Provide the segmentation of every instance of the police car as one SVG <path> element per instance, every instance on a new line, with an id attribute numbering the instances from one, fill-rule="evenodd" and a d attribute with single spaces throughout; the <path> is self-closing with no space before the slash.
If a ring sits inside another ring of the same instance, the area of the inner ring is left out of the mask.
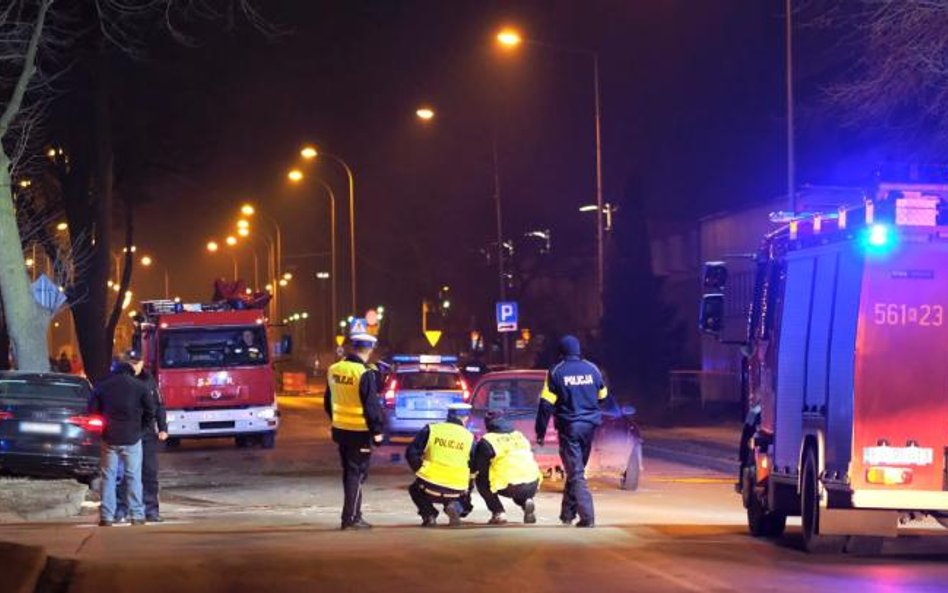
<path id="1" fill-rule="evenodd" d="M 382 393 L 385 416 L 385 437 L 413 435 L 430 423 L 445 420 L 448 406 L 453 403 L 470 403 L 471 392 L 457 365 L 457 357 L 434 355 L 423 355 L 417 356 L 400 355 L 392 357 L 393 367 Z"/>

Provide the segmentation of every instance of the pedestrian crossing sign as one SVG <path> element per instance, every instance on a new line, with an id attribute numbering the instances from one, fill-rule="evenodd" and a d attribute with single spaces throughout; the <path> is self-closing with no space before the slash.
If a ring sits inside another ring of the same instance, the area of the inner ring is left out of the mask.
<path id="1" fill-rule="evenodd" d="M 350 335 L 363 334 L 368 333 L 368 326 L 367 322 L 365 318 L 354 318 L 351 323 L 350 328 Z"/>

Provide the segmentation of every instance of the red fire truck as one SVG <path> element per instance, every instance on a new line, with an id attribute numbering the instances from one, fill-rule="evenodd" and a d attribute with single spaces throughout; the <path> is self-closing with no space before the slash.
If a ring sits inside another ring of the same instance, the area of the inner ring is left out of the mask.
<path id="1" fill-rule="evenodd" d="M 209 304 L 185 304 L 167 300 L 143 301 L 143 317 L 138 325 L 136 339 L 140 344 L 146 368 L 156 376 L 166 406 L 169 431 L 168 447 L 175 447 L 185 438 L 233 437 L 240 448 L 257 443 L 264 448 L 273 448 L 279 423 L 279 414 L 275 397 L 274 376 L 263 310 L 257 308 L 237 309 L 223 301 Z"/>
<path id="2" fill-rule="evenodd" d="M 898 525 L 930 515 L 948 527 L 948 323 L 948 185 L 895 184 L 881 183 L 857 203 L 829 212 L 793 215 L 777 221 L 784 226 L 765 238 L 756 256 L 756 277 L 746 336 L 741 342 L 744 359 L 744 401 L 748 413 L 741 445 L 741 491 L 751 533 L 756 536 L 782 535 L 787 516 L 801 516 L 805 548 L 815 552 L 879 552 L 884 538 L 897 535 Z M 700 329 L 718 337 L 722 336 L 727 279 L 726 263 L 706 263 Z"/>

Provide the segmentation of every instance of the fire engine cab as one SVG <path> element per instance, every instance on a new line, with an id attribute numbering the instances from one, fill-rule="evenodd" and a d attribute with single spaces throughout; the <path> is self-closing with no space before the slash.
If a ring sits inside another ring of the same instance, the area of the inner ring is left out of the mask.
<path id="1" fill-rule="evenodd" d="M 782 535 L 788 516 L 801 516 L 805 549 L 815 552 L 880 552 L 884 537 L 896 536 L 899 525 L 930 515 L 948 527 L 948 323 L 948 185 L 899 184 L 881 183 L 855 205 L 844 205 L 834 211 L 774 217 L 782 226 L 765 238 L 755 257 L 755 279 L 746 335 L 740 343 L 744 359 L 743 395 L 747 417 L 741 445 L 741 473 L 739 485 L 751 533 L 757 537 Z M 726 263 L 705 263 L 700 330 L 718 337 L 722 336 L 727 284 Z"/>
<path id="2" fill-rule="evenodd" d="M 186 304 L 168 300 L 142 302 L 143 315 L 136 332 L 146 369 L 156 377 L 165 403 L 169 432 L 168 447 L 175 447 L 185 438 L 234 437 L 238 446 L 260 445 L 264 448 L 273 448 L 279 423 L 279 414 L 275 397 L 274 377 L 266 330 L 266 319 L 261 308 L 236 309 L 226 302 Z"/>

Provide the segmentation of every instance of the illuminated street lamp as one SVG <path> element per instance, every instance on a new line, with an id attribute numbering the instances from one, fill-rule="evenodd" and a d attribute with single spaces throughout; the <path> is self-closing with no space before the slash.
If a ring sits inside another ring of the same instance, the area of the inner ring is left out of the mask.
<path id="1" fill-rule="evenodd" d="M 604 274 L 604 207 L 602 180 L 601 133 L 601 111 L 599 65 L 599 55 L 597 51 L 579 48 L 566 47 L 530 39 L 524 39 L 515 29 L 505 28 L 497 34 L 496 41 L 504 48 L 512 49 L 525 43 L 532 46 L 591 57 L 593 70 L 594 114 L 595 149 L 596 217 L 596 257 L 597 319 L 601 319 L 603 314 Z"/>
<path id="2" fill-rule="evenodd" d="M 416 110 L 416 116 L 420 119 L 424 121 L 428 121 L 432 120 L 436 113 L 429 107 L 422 107 Z"/>
<path id="3" fill-rule="evenodd" d="M 286 281 L 292 280 L 293 276 L 293 275 L 291 272 L 287 272 L 283 274 L 283 279 L 288 280 Z"/>
<path id="4" fill-rule="evenodd" d="M 219 247 L 218 243 L 215 241 L 209 241 L 206 246 L 207 251 L 211 252 L 212 253 L 218 251 Z"/>
<path id="5" fill-rule="evenodd" d="M 300 153 L 303 158 L 307 160 L 312 160 L 316 158 L 319 154 L 316 148 L 312 146 L 307 146 L 301 149 Z"/>
<path id="6" fill-rule="evenodd" d="M 246 216 L 251 216 L 255 214 L 255 209 L 253 205 L 249 204 L 244 204 L 241 208 L 241 213 Z"/>
<path id="7" fill-rule="evenodd" d="M 278 283 L 280 287 L 285 287 L 288 285 L 288 281 L 284 278 L 281 278 Z"/>
<path id="8" fill-rule="evenodd" d="M 325 280 L 330 278 L 330 273 L 328 272 L 317 272 L 316 274 L 316 278 L 321 280 Z"/>
<path id="9" fill-rule="evenodd" d="M 153 260 L 150 256 L 146 255 L 141 258 L 140 263 L 141 261 L 142 266 L 147 267 L 151 266 L 153 264 Z"/>
<path id="10" fill-rule="evenodd" d="M 496 36 L 497 41 L 502 47 L 509 48 L 514 48 L 518 46 L 522 43 L 522 38 L 520 34 L 517 30 L 510 28 L 503 28 Z"/>
<path id="11" fill-rule="evenodd" d="M 240 229 L 241 228 L 249 228 L 250 224 L 248 220 L 244 219 L 239 219 L 236 224 L 236 227 Z"/>
<path id="12" fill-rule="evenodd" d="M 237 238 L 231 235 L 226 237 L 225 241 L 228 246 L 235 246 L 237 243 Z"/>
<path id="13" fill-rule="evenodd" d="M 68 224 L 65 222 L 61 222 L 56 225 L 56 230 L 60 232 L 65 232 L 68 228 Z"/>
<path id="14" fill-rule="evenodd" d="M 298 169 L 293 169 L 287 173 L 287 177 L 290 181 L 296 183 L 300 182 L 304 178 L 304 174 Z"/>
<path id="15" fill-rule="evenodd" d="M 242 237 L 248 237 L 250 233 L 249 229 L 247 228 L 240 228 L 237 230 L 237 234 Z"/>

